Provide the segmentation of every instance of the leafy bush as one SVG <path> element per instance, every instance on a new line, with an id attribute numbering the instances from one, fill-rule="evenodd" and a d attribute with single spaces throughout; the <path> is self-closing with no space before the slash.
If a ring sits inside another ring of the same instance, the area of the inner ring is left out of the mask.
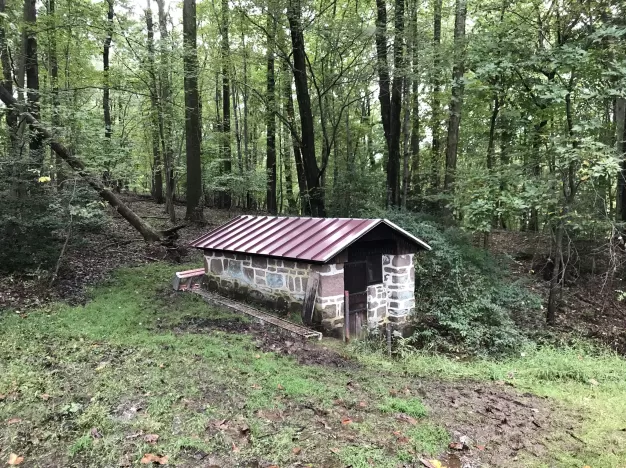
<path id="1" fill-rule="evenodd" d="M 88 188 L 79 186 L 74 189 L 57 191 L 51 186 L 49 180 L 30 187 L 27 192 L 19 196 L 10 190 L 0 191 L 0 239 L 4 240 L 0 255 L 0 272 L 10 273 L 36 269 L 40 271 L 54 267 L 66 237 L 71 215 L 73 238 L 78 238 L 77 234 L 82 231 L 100 229 L 104 220 L 101 203 L 95 200 L 96 195 Z"/>
<path id="2" fill-rule="evenodd" d="M 527 339 L 515 321 L 536 319 L 541 305 L 540 298 L 529 291 L 518 281 L 513 281 L 508 274 L 509 269 L 505 259 L 495 257 L 483 250 L 473 246 L 468 234 L 455 227 L 443 227 L 431 219 L 426 220 L 414 214 L 387 212 L 378 215 L 388 218 L 413 234 L 427 241 L 433 250 L 416 255 L 416 311 L 413 321 L 415 332 L 406 342 L 416 347 L 445 352 L 480 355 L 506 354 L 519 349 Z"/>

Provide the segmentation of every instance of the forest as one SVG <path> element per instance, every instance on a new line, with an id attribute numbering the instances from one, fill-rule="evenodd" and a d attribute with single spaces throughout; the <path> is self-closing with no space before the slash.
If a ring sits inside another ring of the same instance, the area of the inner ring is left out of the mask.
<path id="1" fill-rule="evenodd" d="M 588 466 L 613 468 L 625 464 L 626 389 L 626 129 L 626 4 L 618 0 L 181 0 L 0 0 L 0 330 L 0 421 L 0 462 L 30 466 L 276 466 L 380 467 L 415 466 Z M 378 336 L 353 344 L 295 345 L 290 339 L 188 297 L 173 294 L 166 286 L 173 272 L 199 264 L 185 244 L 240 213 L 279 216 L 386 218 L 429 243 L 434 250 L 417 257 L 414 336 L 395 339 L 391 353 Z"/>

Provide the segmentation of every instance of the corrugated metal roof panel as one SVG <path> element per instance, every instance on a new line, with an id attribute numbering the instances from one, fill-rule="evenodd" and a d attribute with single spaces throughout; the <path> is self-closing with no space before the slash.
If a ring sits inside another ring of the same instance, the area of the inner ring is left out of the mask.
<path id="1" fill-rule="evenodd" d="M 401 234 L 421 248 L 431 250 L 429 245 L 385 219 L 319 218 L 291 217 L 261 217 L 244 215 L 233 219 L 224 225 L 194 240 L 190 245 L 197 248 L 279 257 L 318 262 L 326 262 L 379 224 L 385 224 Z"/>

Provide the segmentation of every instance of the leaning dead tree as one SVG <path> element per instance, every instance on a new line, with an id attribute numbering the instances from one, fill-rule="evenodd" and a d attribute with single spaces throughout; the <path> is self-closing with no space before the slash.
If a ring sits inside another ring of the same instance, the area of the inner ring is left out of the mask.
<path id="1" fill-rule="evenodd" d="M 105 187 L 101 180 L 89 173 L 83 162 L 77 158 L 62 144 L 55 139 L 50 131 L 44 126 L 29 112 L 21 109 L 17 101 L 4 86 L 0 84 L 0 100 L 10 109 L 15 110 L 26 123 L 43 138 L 56 154 L 62 159 L 77 173 L 107 202 L 142 235 L 146 241 L 162 241 L 172 237 L 171 236 L 181 226 L 164 231 L 157 231 L 135 213 L 109 189 Z"/>

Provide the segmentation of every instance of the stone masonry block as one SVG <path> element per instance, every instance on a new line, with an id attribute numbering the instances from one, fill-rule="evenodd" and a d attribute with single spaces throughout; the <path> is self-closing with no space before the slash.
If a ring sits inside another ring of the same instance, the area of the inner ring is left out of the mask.
<path id="1" fill-rule="evenodd" d="M 409 255 L 394 255 L 392 260 L 392 264 L 397 267 L 408 266 L 412 265 L 412 257 Z"/>
<path id="2" fill-rule="evenodd" d="M 221 259 L 212 259 L 211 262 L 211 266 L 210 270 L 213 274 L 220 275 L 223 271 L 223 264 Z"/>
<path id="3" fill-rule="evenodd" d="M 320 281 L 319 285 L 318 294 L 320 297 L 337 296 L 343 294 L 344 290 L 344 278 L 343 273 L 334 275 L 326 276 L 320 276 Z"/>
<path id="4" fill-rule="evenodd" d="M 263 269 L 267 268 L 267 258 L 254 256 L 253 258 L 252 256 L 252 266 L 256 268 L 263 268 Z"/>

